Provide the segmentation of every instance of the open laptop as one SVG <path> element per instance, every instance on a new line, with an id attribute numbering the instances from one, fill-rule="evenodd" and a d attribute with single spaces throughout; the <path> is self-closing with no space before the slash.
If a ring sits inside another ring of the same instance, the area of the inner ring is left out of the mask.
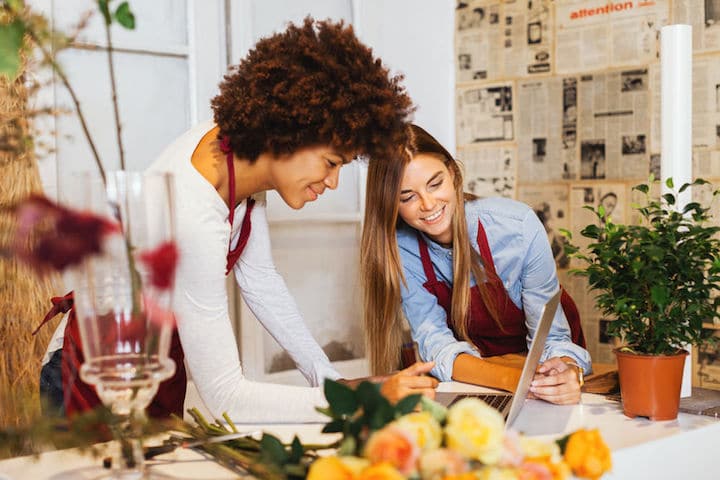
<path id="1" fill-rule="evenodd" d="M 552 296 L 544 306 L 541 314 L 541 318 L 532 341 L 516 390 L 515 394 L 502 392 L 494 393 L 472 393 L 450 392 L 438 392 L 435 399 L 444 406 L 449 406 L 461 399 L 469 397 L 479 398 L 500 411 L 506 419 L 506 428 L 510 427 L 517 418 L 524 404 L 533 378 L 543 352 L 547 337 L 560 301 L 561 291 L 559 290 Z"/>

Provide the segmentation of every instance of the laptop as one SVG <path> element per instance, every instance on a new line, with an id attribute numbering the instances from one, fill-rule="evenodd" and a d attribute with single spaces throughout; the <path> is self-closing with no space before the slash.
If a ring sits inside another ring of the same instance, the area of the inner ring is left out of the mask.
<path id="1" fill-rule="evenodd" d="M 560 302 L 561 291 L 559 290 L 552 296 L 544 306 L 541 314 L 541 318 L 531 344 L 516 390 L 515 394 L 505 392 L 493 393 L 438 392 L 435 400 L 446 406 L 450 406 L 461 399 L 471 397 L 481 399 L 502 413 L 506 421 L 506 429 L 514 423 L 522 409 L 545 346 L 545 342 Z"/>

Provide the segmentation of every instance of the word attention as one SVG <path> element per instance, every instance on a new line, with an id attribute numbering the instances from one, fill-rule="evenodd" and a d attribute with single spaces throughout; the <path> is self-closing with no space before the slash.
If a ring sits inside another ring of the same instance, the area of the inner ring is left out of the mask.
<path id="1" fill-rule="evenodd" d="M 633 9 L 635 6 L 633 1 L 626 1 L 619 3 L 614 3 L 610 2 L 603 6 L 588 8 L 583 8 L 570 12 L 570 19 L 572 20 L 581 19 L 598 15 L 608 15 L 615 12 L 619 12 Z M 656 5 L 654 1 L 642 1 L 637 4 L 638 8 Z"/>

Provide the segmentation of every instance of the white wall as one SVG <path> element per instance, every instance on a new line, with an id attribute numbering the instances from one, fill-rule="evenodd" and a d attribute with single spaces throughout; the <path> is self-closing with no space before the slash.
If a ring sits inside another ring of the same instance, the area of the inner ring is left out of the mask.
<path id="1" fill-rule="evenodd" d="M 405 86 L 418 107 L 414 120 L 439 140 L 452 153 L 455 149 L 454 116 L 454 57 L 453 53 L 454 17 L 455 0 L 358 0 L 360 14 L 356 24 L 360 38 L 374 49 L 375 53 L 397 73 L 405 74 Z"/>

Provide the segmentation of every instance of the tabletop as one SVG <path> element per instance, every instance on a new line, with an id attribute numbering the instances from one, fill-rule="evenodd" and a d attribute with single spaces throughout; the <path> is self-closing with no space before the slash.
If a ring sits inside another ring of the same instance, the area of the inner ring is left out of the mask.
<path id="1" fill-rule="evenodd" d="M 631 419 L 623 415 L 621 404 L 593 394 L 583 394 L 580 405 L 559 406 L 536 400 L 528 400 L 514 426 L 528 435 L 545 437 L 553 439 L 581 428 L 599 428 L 605 440 L 613 452 L 613 470 L 603 478 L 612 479 L 645 478 L 671 478 L 718 479 L 717 462 L 713 455 L 720 440 L 720 421 L 710 417 L 681 413 L 676 420 L 656 422 L 643 418 Z M 101 467 L 101 461 L 74 449 L 46 452 L 37 457 L 21 457 L 0 461 L 0 480 L 32 479 L 36 480 L 95 479 L 108 472 Z M 149 471 L 165 478 L 177 479 L 218 480 L 237 478 L 237 474 L 226 469 L 195 450 L 179 449 L 148 462 Z M 337 437 L 321 434 L 322 424 L 289 424 L 255 425 L 240 424 L 239 429 L 262 430 L 275 435 L 284 441 L 290 441 L 296 433 L 304 443 L 329 443 Z M 489 390 L 457 382 L 440 383 L 439 391 L 471 392 Z"/>

